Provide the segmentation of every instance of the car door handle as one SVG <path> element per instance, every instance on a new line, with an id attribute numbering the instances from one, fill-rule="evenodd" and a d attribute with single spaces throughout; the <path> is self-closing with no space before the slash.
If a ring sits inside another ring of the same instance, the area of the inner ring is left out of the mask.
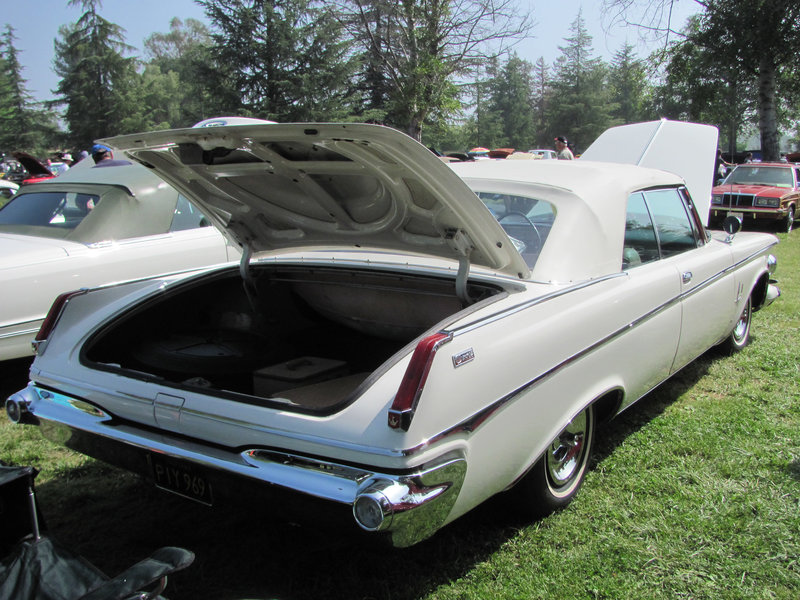
<path id="1" fill-rule="evenodd" d="M 682 281 L 685 285 L 686 284 L 690 283 L 693 277 L 693 276 L 692 272 L 688 271 L 682 274 Z"/>

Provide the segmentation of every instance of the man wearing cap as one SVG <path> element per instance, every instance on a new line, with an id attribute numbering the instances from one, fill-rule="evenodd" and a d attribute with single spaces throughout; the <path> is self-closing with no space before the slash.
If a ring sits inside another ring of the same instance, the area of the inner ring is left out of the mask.
<path id="1" fill-rule="evenodd" d="M 99 167 L 104 167 L 126 165 L 132 164 L 126 160 L 113 159 L 113 153 L 110 147 L 100 144 L 95 144 L 91 150 L 91 155 L 95 163 L 94 168 Z"/>
<path id="2" fill-rule="evenodd" d="M 573 154 L 569 148 L 567 139 L 563 136 L 559 136 L 555 138 L 555 146 L 557 154 L 557 159 L 562 160 L 573 160 L 574 158 Z"/>

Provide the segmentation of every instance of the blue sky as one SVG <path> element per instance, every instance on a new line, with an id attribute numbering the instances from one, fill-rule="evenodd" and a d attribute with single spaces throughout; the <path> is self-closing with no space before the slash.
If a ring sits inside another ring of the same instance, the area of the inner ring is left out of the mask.
<path id="1" fill-rule="evenodd" d="M 639 33 L 635 28 L 609 27 L 608 18 L 603 18 L 600 10 L 601 0 L 520 0 L 521 7 L 530 7 L 536 24 L 532 32 L 533 36 L 519 45 L 516 49 L 521 58 L 534 62 L 541 56 L 550 64 L 560 53 L 557 47 L 565 45 L 564 38 L 570 35 L 569 28 L 581 9 L 588 30 L 592 36 L 595 54 L 609 61 L 626 41 L 636 45 L 640 56 L 645 56 L 652 45 L 639 44 Z M 6 23 L 14 27 L 17 47 L 28 89 L 37 101 L 52 98 L 50 91 L 57 85 L 57 78 L 52 69 L 54 41 L 60 25 L 75 22 L 81 13 L 80 8 L 68 6 L 67 0 L 0 0 L 0 5 Z M 105 19 L 124 27 L 127 43 L 136 48 L 140 57 L 144 39 L 153 32 L 167 32 L 172 17 L 206 19 L 202 10 L 193 0 L 104 0 L 99 12 Z M 697 9 L 694 0 L 678 0 L 676 4 L 676 18 L 681 23 Z"/>

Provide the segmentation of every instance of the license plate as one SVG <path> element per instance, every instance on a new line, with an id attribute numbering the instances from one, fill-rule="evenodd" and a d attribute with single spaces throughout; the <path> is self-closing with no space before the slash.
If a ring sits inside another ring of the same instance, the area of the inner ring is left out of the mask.
<path id="1" fill-rule="evenodd" d="M 743 222 L 744 221 L 744 217 L 742 212 L 728 212 L 728 216 L 729 216 L 737 217 L 741 221 Z"/>
<path id="2" fill-rule="evenodd" d="M 184 463 L 172 460 L 156 454 L 149 454 L 148 459 L 154 480 L 157 487 L 176 494 L 208 505 L 212 505 L 212 492 L 210 484 L 202 473 Z"/>

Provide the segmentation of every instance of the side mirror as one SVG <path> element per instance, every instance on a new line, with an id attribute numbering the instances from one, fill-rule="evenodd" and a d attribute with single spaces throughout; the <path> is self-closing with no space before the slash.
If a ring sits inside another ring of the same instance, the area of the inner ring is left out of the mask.
<path id="1" fill-rule="evenodd" d="M 724 219 L 722 223 L 722 227 L 725 232 L 731 236 L 734 235 L 740 231 L 742 227 L 742 222 L 741 218 L 737 216 L 729 215 Z"/>

